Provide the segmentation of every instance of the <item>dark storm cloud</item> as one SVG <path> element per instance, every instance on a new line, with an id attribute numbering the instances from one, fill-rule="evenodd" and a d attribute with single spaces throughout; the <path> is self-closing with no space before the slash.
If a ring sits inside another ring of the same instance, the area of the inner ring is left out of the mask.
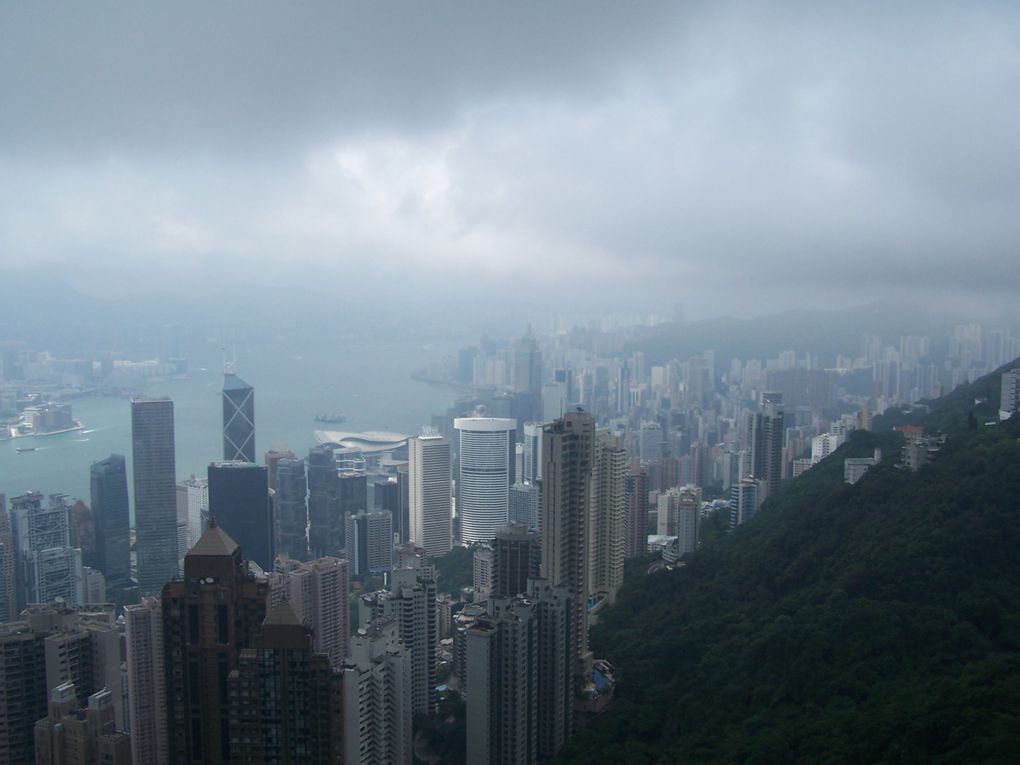
<path id="1" fill-rule="evenodd" d="M 515 287 L 548 298 L 569 278 L 576 292 L 668 307 L 674 299 L 711 313 L 907 296 L 971 299 L 1010 295 L 1020 284 L 1020 12 L 1013 4 L 885 4 L 367 3 L 333 4 L 177 4 L 8 5 L 0 9 L 0 178 L 0 263 L 25 258 L 76 266 L 88 252 L 89 274 L 130 269 L 172 278 L 204 277 L 242 261 L 250 278 L 295 279 L 302 273 L 345 274 L 406 290 Z"/>
<path id="2" fill-rule="evenodd" d="M 623 61 L 666 33 L 674 13 L 668 4 L 501 2 L 418 3 L 414 2 L 177 2 L 173 3 L 123 3 L 7 4 L 0 12 L 5 39 L 0 52 L 4 101 L 31 107 L 5 111 L 0 127 L 5 144 L 25 149 L 189 149 L 205 147 L 217 151 L 291 140 L 325 140 L 365 130 L 421 131 L 444 125 L 458 110 L 478 99 L 501 95 L 579 93 L 595 88 Z"/>

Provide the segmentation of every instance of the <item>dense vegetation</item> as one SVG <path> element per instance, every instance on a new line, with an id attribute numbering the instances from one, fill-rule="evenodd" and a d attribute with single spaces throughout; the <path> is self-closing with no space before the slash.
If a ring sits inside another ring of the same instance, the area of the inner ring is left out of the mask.
<path id="1" fill-rule="evenodd" d="M 446 555 L 429 558 L 429 563 L 435 566 L 437 571 L 437 591 L 456 595 L 461 589 L 472 585 L 473 569 L 473 548 L 456 546 Z"/>
<path id="2" fill-rule="evenodd" d="M 414 724 L 416 743 L 414 761 L 415 765 L 429 765 L 433 763 L 442 763 L 442 765 L 463 765 L 466 758 L 466 704 L 456 692 L 449 691 L 439 697 L 437 713 L 429 716 L 419 715 L 415 717 Z"/>
<path id="3" fill-rule="evenodd" d="M 605 715 L 575 738 L 559 759 L 565 763 L 771 763 L 1016 762 L 1020 748 L 1020 422 L 984 425 L 985 405 L 973 419 L 974 400 L 998 391 L 997 380 L 984 380 L 933 405 L 929 423 L 945 427 L 950 437 L 933 463 L 915 474 L 895 468 L 900 434 L 858 432 L 837 453 L 772 496 L 755 519 L 731 534 L 717 535 L 675 572 L 632 573 L 617 604 L 592 631 L 593 648 L 616 665 L 619 682 L 616 701 Z M 868 455 L 880 445 L 887 458 L 853 487 L 842 483 L 842 458 Z"/>

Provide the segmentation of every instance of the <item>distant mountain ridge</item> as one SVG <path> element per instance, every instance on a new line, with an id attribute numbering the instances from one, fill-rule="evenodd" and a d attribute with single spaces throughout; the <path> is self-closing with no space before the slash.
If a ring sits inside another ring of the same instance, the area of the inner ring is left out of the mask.
<path id="1" fill-rule="evenodd" d="M 557 761 L 567 763 L 1015 763 L 1020 752 L 1020 420 L 984 426 L 987 403 L 973 403 L 997 388 L 996 373 L 933 403 L 927 424 L 944 429 L 949 437 L 932 464 L 913 474 L 896 467 L 901 434 L 855 432 L 845 446 L 772 496 L 754 520 L 699 550 L 676 572 L 631 577 L 617 604 L 591 632 L 595 653 L 615 663 L 620 684 L 616 701 L 603 718 L 575 738 Z M 880 446 L 886 458 L 853 487 L 842 483 L 842 459 L 867 455 Z"/>

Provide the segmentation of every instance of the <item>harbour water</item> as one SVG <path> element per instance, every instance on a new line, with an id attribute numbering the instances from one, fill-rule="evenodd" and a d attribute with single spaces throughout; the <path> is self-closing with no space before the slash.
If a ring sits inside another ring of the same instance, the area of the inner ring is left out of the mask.
<path id="1" fill-rule="evenodd" d="M 414 435 L 434 414 L 446 410 L 456 395 L 450 389 L 413 380 L 411 374 L 452 352 L 454 345 L 389 342 L 334 345 L 327 350 L 310 351 L 267 346 L 238 351 L 237 374 L 256 390 L 256 448 L 260 456 L 274 444 L 285 444 L 301 456 L 313 445 L 315 429 L 351 430 L 390 430 Z M 83 431 L 0 442 L 0 491 L 9 497 L 32 490 L 63 493 L 89 501 L 89 472 L 91 463 L 114 453 L 124 454 L 131 466 L 130 402 L 125 398 L 85 397 L 72 400 L 74 416 L 87 426 Z M 209 462 L 222 458 L 222 352 L 211 348 L 189 357 L 189 378 L 162 381 L 148 386 L 146 395 L 167 395 L 174 399 L 177 472 L 179 480 L 193 474 L 204 477 Z M 348 419 L 343 425 L 323 425 L 313 420 L 318 414 L 342 411 Z M 36 446 L 35 451 L 18 453 L 16 447 Z"/>

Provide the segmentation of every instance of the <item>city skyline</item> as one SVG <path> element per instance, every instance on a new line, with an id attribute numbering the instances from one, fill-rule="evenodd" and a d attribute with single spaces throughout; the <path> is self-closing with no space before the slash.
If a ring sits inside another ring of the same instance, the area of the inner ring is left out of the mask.
<path id="1" fill-rule="evenodd" d="M 0 335 L 0 765 L 209 765 L 268 762 L 284 765 L 504 765 L 699 762 L 1012 762 L 1020 749 L 1014 694 L 1020 683 L 1020 251 L 1020 3 L 857 4 L 452 0 L 423 3 L 314 0 L 293 7 L 266 0 L 137 5 L 0 3 Z"/>

